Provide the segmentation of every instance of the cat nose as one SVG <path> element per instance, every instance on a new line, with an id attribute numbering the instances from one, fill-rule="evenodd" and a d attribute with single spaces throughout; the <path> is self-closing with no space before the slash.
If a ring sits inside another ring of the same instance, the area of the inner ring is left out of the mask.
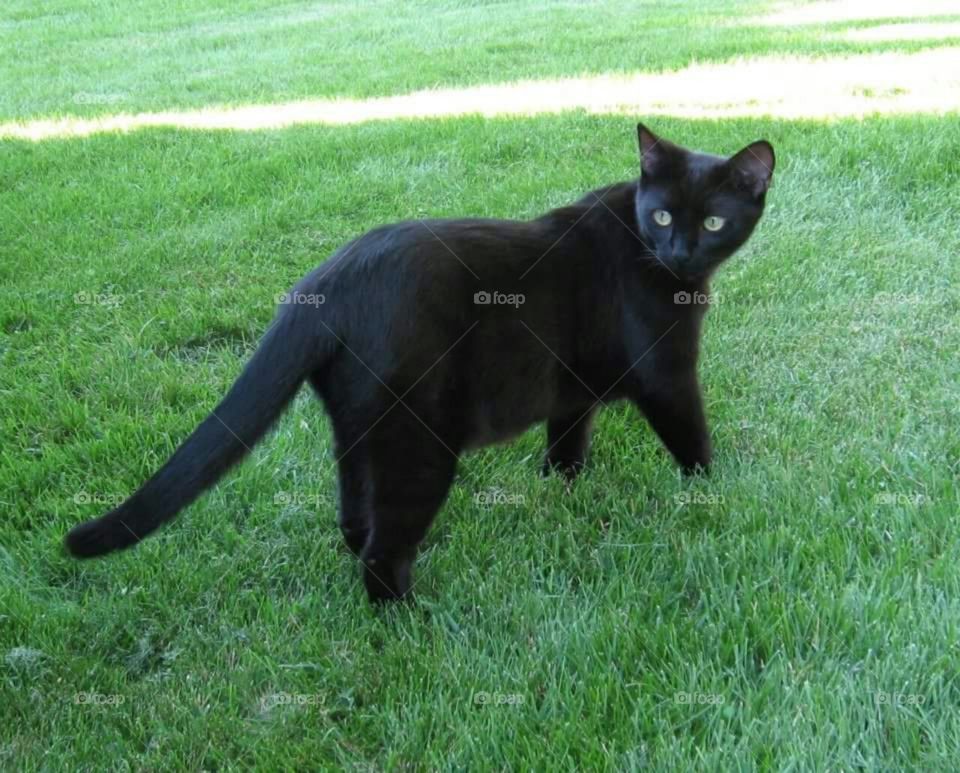
<path id="1" fill-rule="evenodd" d="M 687 239 L 675 236 L 671 241 L 670 248 L 671 246 L 670 257 L 674 260 L 680 262 L 690 260 L 692 251 L 690 243 Z"/>

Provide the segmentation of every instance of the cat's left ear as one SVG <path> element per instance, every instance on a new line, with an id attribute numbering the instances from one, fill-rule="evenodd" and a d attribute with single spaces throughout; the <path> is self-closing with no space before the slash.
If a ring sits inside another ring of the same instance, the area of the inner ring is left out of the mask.
<path id="1" fill-rule="evenodd" d="M 753 196 L 758 197 L 766 192 L 770 184 L 775 164 L 775 157 L 773 149 L 769 142 L 761 140 L 749 145 L 730 158 L 727 163 L 738 185 L 751 192 Z"/>

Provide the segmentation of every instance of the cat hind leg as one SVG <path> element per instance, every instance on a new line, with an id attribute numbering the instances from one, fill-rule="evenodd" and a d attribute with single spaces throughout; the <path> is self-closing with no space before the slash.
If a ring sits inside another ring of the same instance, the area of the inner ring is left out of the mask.
<path id="1" fill-rule="evenodd" d="M 412 572 L 417 550 L 445 499 L 454 478 L 457 462 L 457 451 L 440 440 L 424 427 L 413 428 L 408 421 L 400 421 L 397 427 L 378 428 L 373 439 L 373 486 L 371 534 L 361 555 L 364 583 L 370 600 L 374 603 L 408 598 L 413 585 Z"/>

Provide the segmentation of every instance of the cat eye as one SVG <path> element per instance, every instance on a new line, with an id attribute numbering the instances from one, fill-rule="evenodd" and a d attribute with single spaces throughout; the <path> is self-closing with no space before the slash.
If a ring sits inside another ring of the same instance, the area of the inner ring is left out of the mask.
<path id="1" fill-rule="evenodd" d="M 671 224 L 672 220 L 672 217 L 670 213 L 661 209 L 653 210 L 652 216 L 655 223 L 660 226 L 665 227 Z"/>
<path id="2" fill-rule="evenodd" d="M 705 229 L 713 232 L 718 231 L 725 225 L 725 218 L 718 216 L 708 216 L 703 222 Z"/>

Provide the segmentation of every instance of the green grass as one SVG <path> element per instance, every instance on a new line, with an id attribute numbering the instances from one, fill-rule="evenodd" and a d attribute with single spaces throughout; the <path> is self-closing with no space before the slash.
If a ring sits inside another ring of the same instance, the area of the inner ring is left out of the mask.
<path id="1" fill-rule="evenodd" d="M 467 457 L 419 563 L 416 605 L 372 611 L 333 522 L 334 492 L 329 426 L 306 391 L 252 458 L 160 535 L 129 552 L 91 563 L 73 562 L 60 549 L 63 533 L 141 484 L 222 396 L 271 318 L 277 295 L 348 239 L 379 223 L 425 215 L 531 216 L 637 171 L 632 118 L 569 114 L 528 119 L 416 121 L 247 133 L 160 130 L 35 143 L 0 141 L 0 766 L 15 770 L 256 768 L 266 769 L 949 769 L 960 752 L 958 459 L 960 455 L 960 153 L 960 119 L 921 116 L 835 122 L 654 120 L 652 127 L 680 143 L 723 152 L 764 136 L 776 146 L 779 164 L 767 214 L 751 243 L 717 276 L 703 347 L 702 373 L 716 450 L 711 479 L 684 481 L 639 416 L 623 406 L 601 414 L 589 469 L 569 494 L 557 480 L 537 477 L 543 431 Z M 22 114 L 46 110 L 57 51 L 103 28 L 87 21 L 28 38 L 47 57 L 28 83 L 39 97 Z M 199 13 L 169 5 L 136 17 L 137 25 L 179 29 Z M 616 41 L 621 29 L 597 16 L 591 35 Z M 483 507 L 476 497 L 493 489 L 520 502 Z M 161 107 L 180 76 L 173 69 L 151 98 Z M 390 61 L 405 80 L 423 77 L 416 60 Z M 356 95 L 375 88 L 377 74 L 362 63 Z M 503 40 L 523 17 L 517 4 L 506 4 Z M 504 76 L 542 75 L 519 57 Z M 548 67 L 586 67 L 578 49 Z M 298 80 L 288 59 L 269 78 Z M 376 10 L 367 13 L 374 29 L 388 22 Z M 501 39 L 494 24 L 478 38 Z M 361 45 L 343 30 L 344 47 Z"/>
<path id="2" fill-rule="evenodd" d="M 643 2 L 564 0 L 527 1 L 383 0 L 276 3 L 272 0 L 209 0 L 199 2 L 140 0 L 96 4 L 74 0 L 14 0 L 5 4 L 0 20 L 0 119 L 23 119 L 56 115 L 90 115 L 208 105 L 273 102 L 321 96 L 361 97 L 399 93 L 436 86 L 508 82 L 523 77 L 555 77 L 599 73 L 675 69 L 697 62 L 719 62 L 745 55 L 824 55 L 890 50 L 915 51 L 926 47 L 927 41 L 863 42 L 843 40 L 836 33 L 879 23 L 870 20 L 795 27 L 762 26 L 757 19 L 776 5 L 758 0 L 647 0 Z M 960 14 L 934 19 L 957 20 Z"/>

